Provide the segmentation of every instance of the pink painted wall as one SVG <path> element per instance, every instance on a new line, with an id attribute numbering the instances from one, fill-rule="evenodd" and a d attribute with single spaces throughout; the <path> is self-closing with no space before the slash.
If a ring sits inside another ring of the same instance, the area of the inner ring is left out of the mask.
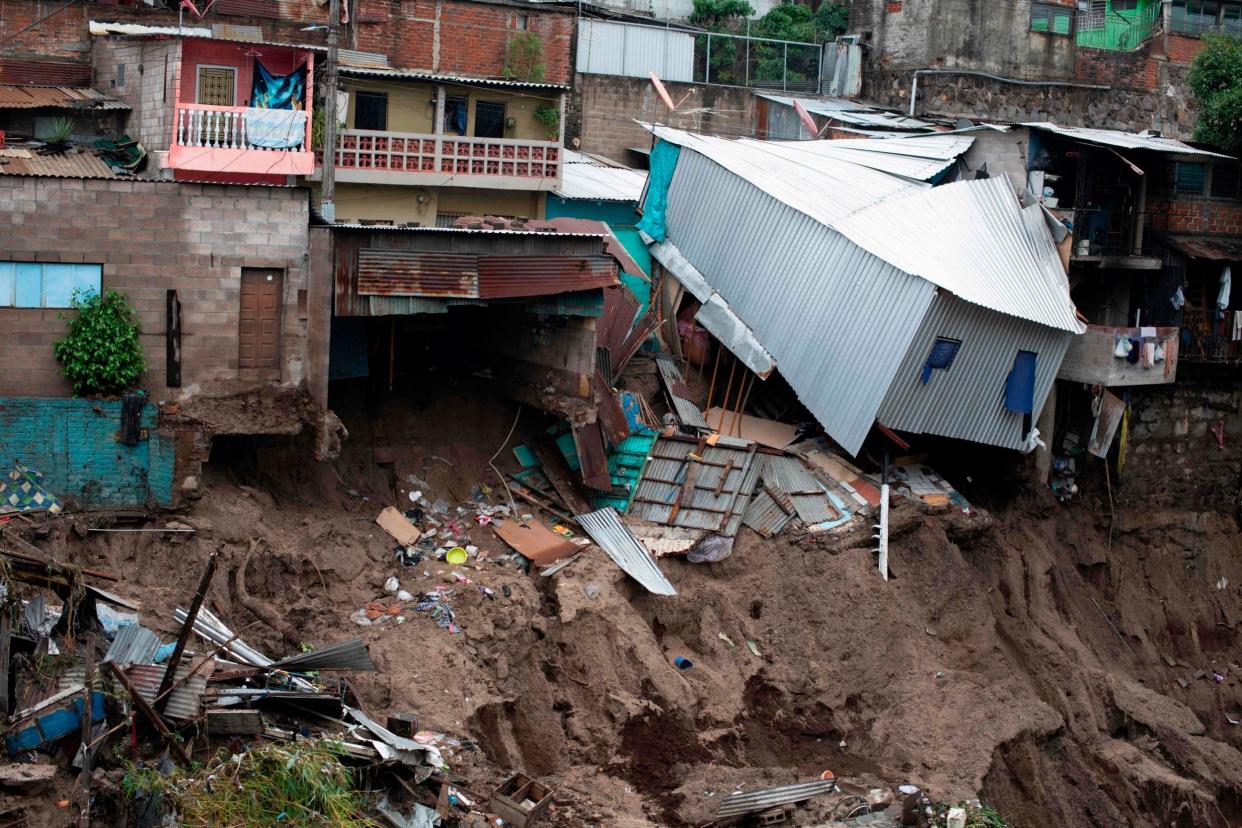
<path id="1" fill-rule="evenodd" d="M 237 68 L 236 89 L 237 98 L 233 105 L 248 106 L 254 71 L 254 63 L 256 59 L 274 75 L 288 74 L 308 61 L 311 53 L 289 48 L 260 44 L 238 43 L 200 39 L 186 39 L 182 46 L 182 68 L 178 101 L 182 103 L 195 103 L 198 65 L 232 66 Z M 259 52 L 259 56 L 247 55 L 246 52 Z M 309 99 L 311 86 L 307 83 L 307 94 Z"/>

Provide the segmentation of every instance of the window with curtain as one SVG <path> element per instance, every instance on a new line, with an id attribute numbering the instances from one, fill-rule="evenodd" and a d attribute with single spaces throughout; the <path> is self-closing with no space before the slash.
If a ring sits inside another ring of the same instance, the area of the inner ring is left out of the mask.
<path id="1" fill-rule="evenodd" d="M 69 264 L 14 262 L 0 262 L 0 307 L 31 308 L 70 308 L 75 292 L 85 295 L 100 292 L 102 279 L 102 266 L 98 264 Z"/>
<path id="2" fill-rule="evenodd" d="M 934 370 L 949 370 L 961 345 L 961 340 L 944 337 L 936 337 L 921 373 L 921 380 L 924 385 L 928 384 Z"/>

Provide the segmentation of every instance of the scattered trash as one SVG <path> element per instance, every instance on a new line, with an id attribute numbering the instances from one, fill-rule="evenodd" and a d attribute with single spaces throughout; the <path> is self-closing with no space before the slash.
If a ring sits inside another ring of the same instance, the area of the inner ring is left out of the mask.
<path id="1" fill-rule="evenodd" d="M 693 668 L 693 662 L 689 659 L 682 656 L 676 656 L 674 659 L 675 666 L 680 670 L 688 670 Z"/>
<path id="2" fill-rule="evenodd" d="M 731 650 L 736 647 L 735 643 L 723 632 L 718 632 L 717 635 Z"/>
<path id="3" fill-rule="evenodd" d="M 445 552 L 445 561 L 453 565 L 458 565 L 463 564 L 468 560 L 468 555 L 465 549 L 461 547 L 453 547 Z"/>
<path id="4" fill-rule="evenodd" d="M 750 640 L 746 641 L 747 646 L 754 656 L 761 657 L 761 654 L 757 646 L 756 642 Z"/>
<path id="5" fill-rule="evenodd" d="M 578 551 L 578 546 L 555 532 L 537 520 L 532 519 L 523 523 L 513 520 L 493 525 L 493 530 L 498 537 L 517 552 L 533 561 L 537 566 L 548 566 Z"/>
<path id="6" fill-rule="evenodd" d="M 398 579 L 394 576 L 388 578 L 385 583 L 383 588 L 385 592 L 391 594 L 395 593 L 399 590 L 400 584 Z"/>
<path id="7" fill-rule="evenodd" d="M 489 810 L 507 824 L 522 828 L 529 828 L 537 822 L 553 799 L 553 792 L 551 788 L 535 781 L 521 773 L 514 773 L 494 790 L 489 801 Z"/>

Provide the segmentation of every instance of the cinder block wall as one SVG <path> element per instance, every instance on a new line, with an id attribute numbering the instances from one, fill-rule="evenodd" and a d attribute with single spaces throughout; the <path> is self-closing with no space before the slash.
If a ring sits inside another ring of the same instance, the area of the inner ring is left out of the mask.
<path id="1" fill-rule="evenodd" d="M 148 369 L 141 382 L 156 403 L 202 393 L 229 393 L 267 385 L 273 380 L 239 375 L 240 280 L 243 267 L 282 269 L 285 273 L 278 386 L 299 386 L 305 378 L 307 333 L 308 243 L 308 193 L 300 188 L 139 181 L 6 177 L 0 187 L 0 261 L 99 263 L 103 268 L 103 287 L 125 293 L 138 312 Z M 0 308 L 0 346 L 5 354 L 5 370 L 0 371 L 0 396 L 71 396 L 71 390 L 53 356 L 53 345 L 67 330 L 62 310 Z M 170 389 L 165 386 L 166 290 L 176 289 L 182 305 L 182 388 Z"/>
<path id="2" fill-rule="evenodd" d="M 171 142 L 177 74 L 179 70 L 180 40 L 157 41 L 140 39 L 99 37 L 95 39 L 93 45 L 94 87 L 106 95 L 119 99 L 130 105 L 131 109 L 126 120 L 125 130 L 132 137 L 143 143 L 148 150 L 167 150 Z"/>
<path id="3" fill-rule="evenodd" d="M 43 488 L 66 501 L 66 508 L 90 509 L 171 505 L 173 500 L 174 438 L 156 433 L 157 408 L 146 404 L 140 421 L 148 436 L 135 447 L 119 443 L 121 408 L 120 400 L 48 399 L 0 397 L 0 474 L 6 483 L 15 462 L 44 473 Z"/>

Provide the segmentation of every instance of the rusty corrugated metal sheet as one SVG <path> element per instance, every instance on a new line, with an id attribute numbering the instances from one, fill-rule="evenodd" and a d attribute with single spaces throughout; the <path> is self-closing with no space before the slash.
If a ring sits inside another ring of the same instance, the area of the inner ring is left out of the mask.
<path id="1" fill-rule="evenodd" d="M 10 85 L 3 83 L 0 87 L 0 109 L 68 108 L 73 109 L 126 110 L 131 108 L 128 104 L 108 98 L 94 89 L 59 86 Z"/>
<path id="2" fill-rule="evenodd" d="M 263 41 L 262 27 L 224 23 L 213 23 L 211 29 L 214 38 L 236 41 L 243 41 L 259 43 Z"/>
<path id="3" fill-rule="evenodd" d="M 787 512 L 766 488 L 761 488 L 752 498 L 743 515 L 743 523 L 757 533 L 764 537 L 770 537 L 780 532 L 793 518 L 792 509 Z"/>
<path id="4" fill-rule="evenodd" d="M 611 480 L 608 469 L 601 426 L 598 421 L 586 425 L 574 427 L 572 432 L 584 483 L 591 488 L 606 491 L 611 490 Z"/>
<path id="5" fill-rule="evenodd" d="M 44 86 L 88 87 L 92 81 L 92 69 L 90 63 L 83 63 L 30 59 L 0 58 L 0 83 L 11 84 L 28 84 Z"/>
<path id="6" fill-rule="evenodd" d="M 618 446 L 629 434 L 629 428 L 627 420 L 615 395 L 600 373 L 596 371 L 591 378 L 591 383 L 595 394 L 597 406 L 597 416 L 602 428 L 602 432 L 612 446 Z"/>
<path id="7" fill-rule="evenodd" d="M 610 257 L 601 255 L 586 257 L 556 256 L 496 256 L 478 257 L 478 284 L 480 299 L 510 298 L 547 295 L 601 288 L 616 284 L 618 280 L 615 261 Z"/>
<path id="8" fill-rule="evenodd" d="M 474 255 L 424 252 L 371 248 L 362 248 L 358 255 L 357 292 L 362 295 L 480 298 L 479 258 Z"/>
<path id="9" fill-rule="evenodd" d="M 234 16 L 274 19 L 279 19 L 279 3 L 275 0 L 217 0 L 213 8 L 219 14 Z"/>
<path id="10" fill-rule="evenodd" d="M 164 711 L 168 716 L 181 720 L 193 720 L 199 718 L 201 706 L 201 699 L 207 684 L 207 677 L 213 670 L 213 666 L 206 666 L 187 681 L 179 686 L 169 695 Z M 154 701 L 166 671 L 166 665 L 161 664 L 153 665 L 134 665 L 125 671 L 126 675 L 133 684 L 139 695 L 149 702 Z M 190 664 L 184 663 L 178 666 L 176 674 L 177 680 L 187 676 L 192 668 Z"/>
<path id="11" fill-rule="evenodd" d="M 70 152 L 53 155 L 39 155 L 31 150 L 0 150 L 0 175 L 106 179 L 118 178 L 114 171 L 99 157 L 92 152 Z"/>
<path id="12" fill-rule="evenodd" d="M 1242 260 L 1242 241 L 1232 237 L 1213 237 L 1207 236 L 1199 237 L 1177 236 L 1169 236 L 1169 243 L 1175 248 L 1196 259 L 1217 260 Z"/>

